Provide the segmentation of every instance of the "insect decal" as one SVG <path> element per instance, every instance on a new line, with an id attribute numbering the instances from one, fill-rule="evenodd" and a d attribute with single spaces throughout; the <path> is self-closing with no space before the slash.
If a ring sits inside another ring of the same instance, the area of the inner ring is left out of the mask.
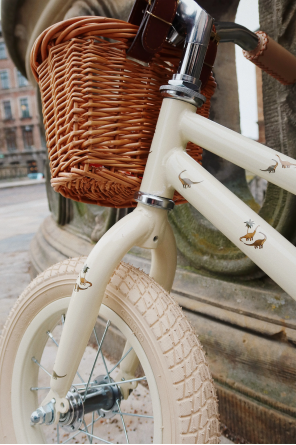
<path id="1" fill-rule="evenodd" d="M 255 243 L 249 244 L 244 243 L 245 245 L 250 246 L 254 246 L 255 249 L 260 248 L 258 249 L 262 249 L 263 247 L 263 245 L 267 239 L 267 237 L 264 233 L 260 232 L 258 233 L 261 233 L 264 237 L 264 239 L 259 239 L 254 242 Z"/>
<path id="2" fill-rule="evenodd" d="M 296 168 L 296 164 L 291 163 L 288 161 L 284 161 L 278 156 L 280 155 L 276 155 L 279 159 L 281 163 L 283 169 L 284 168 L 290 168 L 290 166 L 295 166 Z"/>
<path id="3" fill-rule="evenodd" d="M 53 369 L 52 378 L 56 380 L 59 378 L 63 378 L 66 377 L 67 373 L 66 375 L 62 376 L 57 375 L 55 371 Z"/>
<path id="4" fill-rule="evenodd" d="M 269 166 L 268 168 L 264 170 L 260 169 L 262 171 L 268 171 L 270 173 L 275 173 L 276 169 L 278 165 L 278 162 L 276 160 L 272 159 L 276 164 L 274 165 Z"/>
<path id="5" fill-rule="evenodd" d="M 249 229 L 251 229 L 255 223 L 250 218 L 247 222 L 246 220 L 245 222 L 247 229 L 247 234 L 239 238 L 239 239 L 242 243 L 244 238 L 247 242 L 249 241 L 253 241 L 254 237 L 256 234 L 257 230 L 260 225 L 257 225 L 256 229 L 253 232 L 249 233 Z M 254 246 L 255 249 L 260 248 L 258 249 L 262 249 L 263 247 L 263 245 L 267 239 L 267 236 L 261 232 L 258 233 L 261 233 L 264 237 L 264 239 L 260 239 L 256 240 L 251 244 L 246 243 L 244 242 L 245 245 L 250 246 Z"/>
<path id="6" fill-rule="evenodd" d="M 178 176 L 178 177 L 181 182 L 183 186 L 183 188 L 191 188 L 191 185 L 196 184 L 203 182 L 204 181 L 194 182 L 192 181 L 188 178 L 181 178 L 181 174 L 187 170 L 185 170 L 181 172 Z"/>
<path id="7" fill-rule="evenodd" d="M 92 283 L 90 281 L 86 280 L 86 274 L 89 269 L 90 268 L 86 265 L 84 265 L 82 270 L 79 275 L 78 280 L 79 278 L 79 282 L 75 284 L 74 289 L 74 291 L 79 292 L 79 290 L 85 290 L 91 287 L 92 285 Z"/>

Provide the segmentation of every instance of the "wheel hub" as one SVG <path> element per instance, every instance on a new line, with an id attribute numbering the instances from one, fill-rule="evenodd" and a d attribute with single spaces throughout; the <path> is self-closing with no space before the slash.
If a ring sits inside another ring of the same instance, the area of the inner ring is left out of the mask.
<path id="1" fill-rule="evenodd" d="M 118 386 L 119 385 L 111 385 L 109 386 L 105 386 L 102 388 L 108 388 L 108 390 L 111 389 L 112 393 L 112 400 L 110 396 L 109 397 L 109 406 L 103 406 L 95 409 L 101 417 L 107 418 L 111 418 L 115 416 L 119 411 L 119 407 L 121 402 L 122 396 L 121 392 Z M 109 376 L 110 380 L 109 382 L 108 376 L 104 376 L 102 375 L 95 378 L 94 383 L 96 385 L 106 385 L 106 383 L 114 383 L 114 380 L 110 377 Z"/>
<path id="2" fill-rule="evenodd" d="M 68 392 L 66 397 L 69 402 L 69 411 L 65 414 L 60 414 L 59 425 L 61 426 L 68 432 L 73 432 L 79 429 L 83 421 L 84 413 L 84 407 L 81 395 L 76 389 L 75 387 L 72 387 L 70 391 Z"/>
<path id="3" fill-rule="evenodd" d="M 98 376 L 87 390 L 87 394 L 83 391 L 77 391 L 75 387 L 71 387 L 71 390 L 68 392 L 66 397 L 69 402 L 69 409 L 67 413 L 60 415 L 59 425 L 68 432 L 73 432 L 78 430 L 82 424 L 84 415 L 97 410 L 98 415 L 105 418 L 110 418 L 116 415 L 119 411 L 122 395 L 118 386 L 114 384 L 114 380 L 107 376 Z M 46 405 L 41 407 L 32 413 L 31 418 L 31 425 L 44 424 L 49 425 L 55 422 L 55 401 L 53 400 Z"/>

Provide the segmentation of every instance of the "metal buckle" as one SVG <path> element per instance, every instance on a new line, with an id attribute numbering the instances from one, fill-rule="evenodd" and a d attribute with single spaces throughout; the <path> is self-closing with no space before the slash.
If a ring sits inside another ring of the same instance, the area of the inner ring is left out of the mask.
<path id="1" fill-rule="evenodd" d="M 134 194 L 134 198 L 137 202 L 150 206 L 161 209 L 170 211 L 174 208 L 175 204 L 173 200 L 167 198 L 161 197 L 143 192 L 139 191 Z"/>
<path id="2" fill-rule="evenodd" d="M 169 25 L 169 26 L 173 26 L 171 25 L 173 24 L 165 20 L 160 17 L 155 15 L 152 13 L 148 11 L 146 11 L 146 13 L 155 18 L 162 21 L 163 22 Z"/>
<path id="3" fill-rule="evenodd" d="M 210 39 L 215 42 L 216 42 L 217 45 L 219 45 L 220 39 L 221 38 L 218 34 L 218 33 L 212 30 L 211 32 Z"/>

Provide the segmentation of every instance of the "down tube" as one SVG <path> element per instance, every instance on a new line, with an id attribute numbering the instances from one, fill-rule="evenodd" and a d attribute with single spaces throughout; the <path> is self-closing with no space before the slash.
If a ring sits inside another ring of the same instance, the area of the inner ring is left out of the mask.
<path id="1" fill-rule="evenodd" d="M 214 225 L 269 276 L 291 296 L 296 299 L 295 275 L 296 271 L 296 248 L 245 204 L 181 149 L 173 149 L 166 160 L 165 165 L 168 182 Z M 247 228 L 246 224 L 249 220 L 254 223 L 251 228 Z"/>

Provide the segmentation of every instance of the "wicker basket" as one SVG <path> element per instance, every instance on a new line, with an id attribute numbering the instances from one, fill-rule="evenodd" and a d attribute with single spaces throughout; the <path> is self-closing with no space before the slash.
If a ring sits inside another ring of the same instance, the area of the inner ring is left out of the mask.
<path id="1" fill-rule="evenodd" d="M 159 90 L 160 85 L 166 84 L 176 70 L 180 56 L 180 51 L 166 44 L 148 67 L 126 57 L 126 52 L 137 31 L 137 27 L 122 21 L 100 17 L 80 17 L 61 22 L 45 30 L 35 42 L 31 55 L 31 66 L 41 92 L 45 130 L 52 177 L 51 182 L 53 188 L 64 196 L 77 201 L 111 207 L 125 207 L 136 206 L 132 196 L 139 189 L 156 124 L 162 100 Z M 203 150 L 191 143 L 188 147 L 190 155 L 200 162 Z M 204 115 L 208 114 L 209 102 L 199 112 Z M 176 204 L 185 202 L 180 195 L 175 194 Z"/>

